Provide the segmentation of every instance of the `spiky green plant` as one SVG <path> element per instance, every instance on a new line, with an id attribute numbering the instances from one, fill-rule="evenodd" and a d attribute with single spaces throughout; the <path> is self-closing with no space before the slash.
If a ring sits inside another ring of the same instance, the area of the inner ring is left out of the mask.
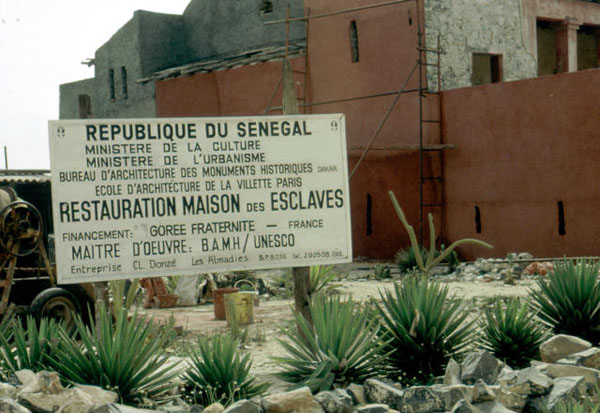
<path id="1" fill-rule="evenodd" d="M 538 278 L 536 281 L 538 289 L 530 289 L 530 294 L 538 311 L 538 317 L 552 327 L 555 332 L 577 336 L 596 344 L 600 343 L 600 296 L 600 284 L 597 279 L 600 268 L 600 264 L 582 260 L 565 260 L 554 265 L 554 269 L 548 274 L 547 278 Z"/>
<path id="2" fill-rule="evenodd" d="M 454 250 L 450 252 L 450 253 L 445 260 L 448 266 L 448 273 L 450 273 L 454 272 L 459 265 L 460 263 L 460 259 L 458 253 Z M 442 243 L 440 253 L 444 253 L 445 247 L 444 243 L 443 245 Z"/>
<path id="3" fill-rule="evenodd" d="M 5 378 L 16 371 L 23 369 L 29 369 L 35 372 L 48 368 L 46 357 L 53 352 L 53 348 L 50 343 L 57 341 L 58 331 L 61 326 L 65 328 L 64 323 L 59 323 L 54 319 L 50 319 L 42 318 L 38 323 L 33 316 L 26 316 L 26 328 L 22 323 L 15 319 L 7 319 L 11 326 L 5 330 L 1 328 L 4 332 L 0 335 L 0 363 L 2 374 Z"/>
<path id="4" fill-rule="evenodd" d="M 392 277 L 390 267 L 387 265 L 377 264 L 379 265 L 376 265 L 373 271 L 373 275 L 375 279 L 380 280 L 388 279 Z"/>
<path id="5" fill-rule="evenodd" d="M 531 312 L 527 303 L 521 303 L 518 298 L 509 298 L 504 306 L 502 299 L 497 298 L 492 306 L 485 309 L 483 318 L 479 320 L 481 335 L 480 339 L 482 347 L 489 351 L 512 367 L 518 369 L 527 367 L 531 360 L 539 358 L 539 345 L 549 337 L 548 329 L 537 320 L 535 313 Z"/>
<path id="6" fill-rule="evenodd" d="M 103 306 L 99 310 L 97 324 L 92 320 L 89 327 L 79 317 L 75 318 L 75 325 L 78 339 L 73 338 L 63 328 L 59 328 L 58 337 L 61 346 L 54 347 L 54 352 L 49 358 L 50 365 L 59 373 L 62 379 L 70 383 L 97 385 L 115 391 L 123 402 L 140 403 L 143 398 L 153 399 L 163 394 L 176 385 L 173 380 L 179 373 L 176 366 L 165 368 L 169 358 L 165 355 L 164 336 L 158 333 L 152 320 L 139 321 L 136 311 L 129 319 L 128 312 L 122 308 L 114 312 L 115 322 L 110 314 Z"/>
<path id="7" fill-rule="evenodd" d="M 372 316 L 369 305 L 363 307 L 349 299 L 343 299 L 339 296 L 328 297 L 324 296 L 315 296 L 310 303 L 313 326 L 299 313 L 294 311 L 295 320 L 301 336 L 296 328 L 280 329 L 288 340 L 278 340 L 289 355 L 285 357 L 273 357 L 274 360 L 282 364 L 283 370 L 276 375 L 284 381 L 302 386 L 309 386 L 313 392 L 330 389 L 335 384 L 344 386 L 350 383 L 359 383 L 376 374 L 385 361 L 384 347 L 387 343 L 378 337 L 377 319 Z"/>
<path id="8" fill-rule="evenodd" d="M 389 194 L 398 217 L 405 228 L 409 237 L 415 255 L 415 259 L 418 267 L 423 274 L 427 276 L 434 267 L 445 260 L 458 246 L 465 244 L 473 244 L 492 249 L 491 245 L 480 240 L 474 239 L 463 239 L 453 242 L 449 247 L 444 249 L 441 253 L 438 253 L 435 246 L 436 238 L 435 226 L 433 220 L 433 215 L 430 213 L 428 214 L 430 246 L 426 261 L 423 260 L 423 256 L 420 251 L 420 247 L 413 228 L 406 219 L 405 215 L 396 198 L 393 192 L 389 190 Z"/>
<path id="9" fill-rule="evenodd" d="M 112 299 L 112 303 L 114 310 L 118 312 L 121 308 L 130 309 L 135 302 L 135 300 L 139 286 L 139 279 L 134 279 L 130 281 L 130 285 L 127 291 L 127 294 L 125 294 L 125 280 L 115 280 L 109 281 L 109 292 Z"/>
<path id="10" fill-rule="evenodd" d="M 415 250 L 412 246 L 398 251 L 395 255 L 394 260 L 401 274 L 410 273 L 419 267 L 416 256 Z M 428 252 L 426 248 L 420 247 L 420 253 L 422 257 L 428 255 Z"/>
<path id="11" fill-rule="evenodd" d="M 315 293 L 319 292 L 330 286 L 331 281 L 333 281 L 338 274 L 336 272 L 332 266 L 321 266 L 311 266 L 309 274 L 310 276 L 310 292 Z"/>
<path id="12" fill-rule="evenodd" d="M 188 353 L 189 359 L 188 363 L 189 367 L 184 377 L 192 389 L 192 393 L 197 402 L 206 405 L 218 402 L 226 406 L 238 400 L 250 398 L 264 393 L 269 387 L 270 383 L 258 383 L 254 377 L 250 375 L 250 371 L 252 363 L 249 352 L 241 356 L 238 346 L 239 342 L 228 335 L 217 334 L 211 338 L 199 337 L 197 348 L 190 349 Z"/>
<path id="13" fill-rule="evenodd" d="M 600 412 L 600 406 L 594 402 L 587 397 L 581 401 L 574 400 L 566 401 L 560 401 L 552 410 L 553 413 L 596 413 Z M 548 413 L 550 412 L 546 407 L 543 413 Z"/>
<path id="14" fill-rule="evenodd" d="M 448 288 L 436 282 L 429 281 L 423 276 L 414 276 L 394 284 L 394 290 L 387 289 L 380 293 L 381 303 L 377 305 L 384 336 L 389 341 L 390 362 L 400 373 L 400 381 L 407 384 L 427 384 L 431 378 L 442 373 L 450 357 L 459 357 L 471 342 L 474 336 L 472 326 L 475 320 L 466 321 L 471 309 L 459 300 L 448 296 Z"/>

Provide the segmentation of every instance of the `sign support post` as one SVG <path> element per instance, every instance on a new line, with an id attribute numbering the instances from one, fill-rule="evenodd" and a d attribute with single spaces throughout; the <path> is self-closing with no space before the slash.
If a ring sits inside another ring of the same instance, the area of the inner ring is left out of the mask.
<path id="1" fill-rule="evenodd" d="M 309 307 L 311 290 L 310 285 L 310 267 L 293 267 L 293 282 L 295 307 L 296 311 L 300 314 L 312 325 L 312 318 Z M 294 85 L 293 72 L 289 59 L 283 60 L 283 69 L 282 73 L 283 85 L 282 93 L 283 113 L 286 115 L 291 115 L 298 114 L 298 110 L 297 99 Z"/>

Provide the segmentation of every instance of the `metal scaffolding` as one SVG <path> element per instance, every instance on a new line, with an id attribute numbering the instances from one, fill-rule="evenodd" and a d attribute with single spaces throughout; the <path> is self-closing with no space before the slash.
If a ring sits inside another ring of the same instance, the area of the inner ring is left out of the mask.
<path id="1" fill-rule="evenodd" d="M 440 48 L 440 38 L 438 34 L 437 48 L 433 49 L 426 47 L 424 39 L 422 15 L 421 10 L 422 0 L 396 0 L 370 5 L 346 9 L 328 13 L 310 15 L 308 9 L 305 16 L 293 17 L 288 16 L 284 19 L 267 22 L 264 24 L 286 24 L 286 46 L 288 45 L 289 31 L 289 25 L 293 22 L 304 22 L 306 26 L 306 43 L 305 66 L 304 72 L 294 72 L 304 75 L 303 94 L 302 102 L 297 107 L 304 109 L 316 106 L 349 102 L 391 96 L 395 96 L 370 137 L 368 143 L 365 147 L 350 147 L 351 150 L 362 150 L 360 157 L 349 175 L 349 181 L 353 178 L 364 160 L 370 151 L 390 150 L 395 151 L 419 151 L 419 242 L 423 244 L 423 229 L 426 224 L 425 210 L 438 209 L 440 218 L 443 223 L 443 154 L 445 150 L 457 148 L 455 145 L 442 143 L 441 134 L 441 102 L 440 98 L 439 119 L 424 119 L 424 100 L 430 95 L 440 95 L 441 89 L 441 56 L 443 52 Z M 399 90 L 332 100 L 313 102 L 306 102 L 306 92 L 308 79 L 309 57 L 309 24 L 311 20 L 382 7 L 392 6 L 410 2 L 415 2 L 417 13 L 417 43 L 418 58 L 406 77 L 402 86 Z M 379 148 L 373 145 L 397 104 L 401 96 L 407 93 L 418 93 L 419 99 L 419 138 L 418 145 L 409 145 Z M 440 139 L 440 144 L 424 144 L 424 125 L 437 124 L 439 129 Z M 437 154 L 439 174 L 425 175 L 425 161 L 427 153 Z M 284 106 L 272 106 L 273 101 L 282 85 L 281 78 L 276 85 L 265 109 L 265 114 L 275 111 L 281 111 Z M 425 78 L 428 66 L 436 69 L 437 73 L 437 84 L 435 90 L 430 90 Z M 425 194 L 428 188 L 436 182 L 440 190 L 434 191 L 437 195 L 435 200 L 427 200 Z M 419 87 L 410 89 L 406 87 L 416 72 L 419 77 Z M 434 64 L 428 61 L 428 54 L 435 54 Z M 443 227 L 440 222 L 440 235 Z"/>

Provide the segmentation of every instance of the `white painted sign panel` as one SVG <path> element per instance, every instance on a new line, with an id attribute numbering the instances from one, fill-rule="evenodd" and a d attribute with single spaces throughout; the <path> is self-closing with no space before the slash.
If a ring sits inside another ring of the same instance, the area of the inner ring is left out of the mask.
<path id="1" fill-rule="evenodd" d="M 351 244 L 350 213 L 344 115 L 336 114 L 257 117 L 64 120 L 49 122 L 53 214 L 57 271 L 60 284 L 155 276 L 328 264 L 350 262 L 352 257 Z"/>

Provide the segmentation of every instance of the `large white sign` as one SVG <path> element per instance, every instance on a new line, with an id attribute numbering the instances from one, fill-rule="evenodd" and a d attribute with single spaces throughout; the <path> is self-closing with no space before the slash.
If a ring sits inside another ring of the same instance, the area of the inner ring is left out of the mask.
<path id="1" fill-rule="evenodd" d="M 58 279 L 61 284 L 152 276 L 341 263 L 352 261 L 350 215 L 344 115 L 332 115 L 220 118 L 180 118 L 49 121 L 52 182 L 52 197 Z"/>

